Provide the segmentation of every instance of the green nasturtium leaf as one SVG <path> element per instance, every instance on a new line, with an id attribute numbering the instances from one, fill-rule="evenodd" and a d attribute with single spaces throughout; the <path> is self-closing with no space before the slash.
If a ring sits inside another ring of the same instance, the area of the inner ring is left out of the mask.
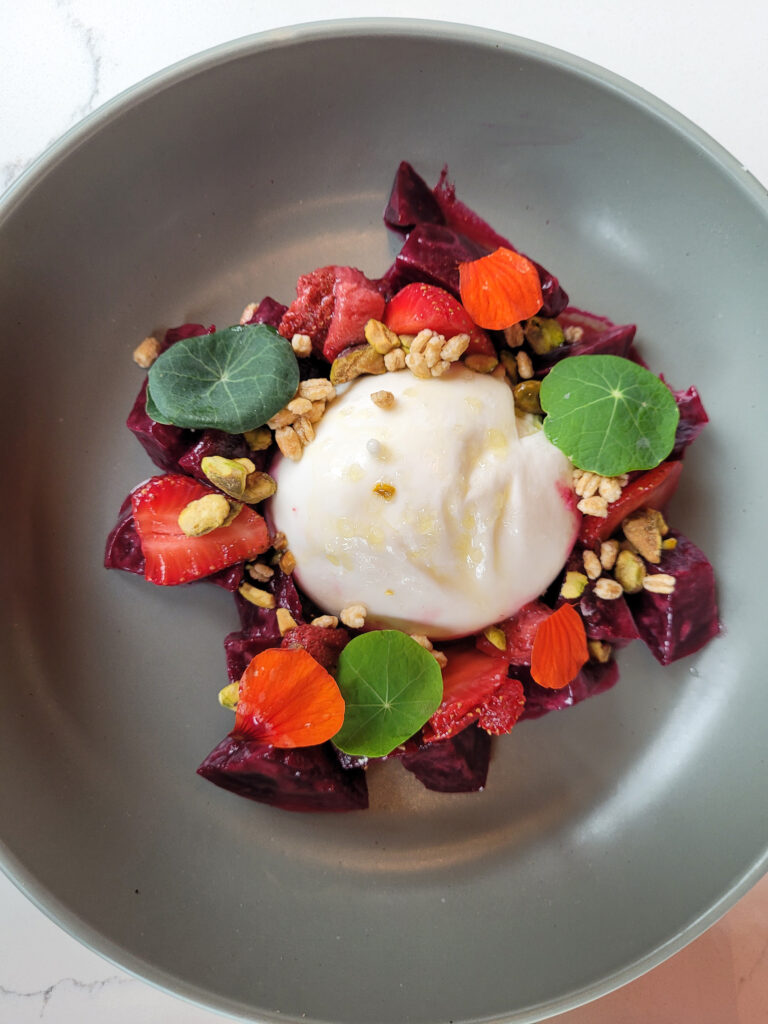
<path id="1" fill-rule="evenodd" d="M 542 381 L 539 400 L 545 413 L 544 432 L 548 439 L 570 458 L 577 468 L 607 476 L 616 476 L 626 472 L 653 468 L 663 461 L 673 448 L 679 413 L 674 397 L 665 383 L 648 370 L 625 358 L 609 355 L 584 355 L 564 358 L 554 366 Z"/>
<path id="2" fill-rule="evenodd" d="M 386 755 L 418 731 L 437 709 L 442 699 L 443 686 L 441 669 L 434 657 L 407 634 L 394 630 L 376 630 L 357 636 L 346 645 L 339 659 L 336 679 L 346 704 L 344 724 L 332 741 L 343 751 L 352 755 L 375 757 Z"/>
<path id="3" fill-rule="evenodd" d="M 148 416 L 155 422 L 168 425 L 172 425 L 172 421 L 161 413 L 155 404 L 150 391 L 149 387 L 147 387 L 145 405 L 145 409 Z"/>
<path id="4" fill-rule="evenodd" d="M 231 326 L 211 334 L 181 340 L 162 353 L 148 371 L 147 413 L 159 422 L 197 429 L 215 428 L 230 433 L 239 433 L 261 426 L 293 398 L 299 383 L 298 364 L 290 343 L 267 324 Z"/>

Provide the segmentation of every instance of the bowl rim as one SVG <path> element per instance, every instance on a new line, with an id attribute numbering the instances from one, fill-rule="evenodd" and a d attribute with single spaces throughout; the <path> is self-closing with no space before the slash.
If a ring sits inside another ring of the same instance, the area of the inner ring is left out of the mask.
<path id="1" fill-rule="evenodd" d="M 264 52 L 328 39 L 392 36 L 463 43 L 532 58 L 553 67 L 564 68 L 616 94 L 666 124 L 709 157 L 759 209 L 768 224 L 768 189 L 728 150 L 694 122 L 654 94 L 601 65 L 551 45 L 503 31 L 459 22 L 393 17 L 364 17 L 315 20 L 248 34 L 215 45 L 181 59 L 149 75 L 104 102 L 46 147 L 0 195 L 0 233 L 6 220 L 58 164 L 122 114 L 160 92 L 223 63 Z M 0 870 L 41 911 L 71 937 L 115 967 L 165 993 L 199 1007 L 227 1015 L 234 1021 L 290 1022 L 281 1012 L 261 1010 L 244 1014 L 242 1004 L 211 996 L 205 989 L 162 971 L 83 922 L 75 911 L 39 882 L 9 850 L 0 836 Z M 589 1003 L 634 980 L 671 957 L 713 925 L 768 872 L 768 845 L 750 867 L 734 879 L 718 900 L 685 925 L 665 943 L 638 960 L 593 983 L 539 1006 L 484 1020 L 488 1024 L 532 1024 Z"/>

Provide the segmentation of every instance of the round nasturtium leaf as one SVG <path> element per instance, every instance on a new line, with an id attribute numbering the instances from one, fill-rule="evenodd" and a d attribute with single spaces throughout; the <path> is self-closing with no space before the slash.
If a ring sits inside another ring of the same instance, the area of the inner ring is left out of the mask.
<path id="1" fill-rule="evenodd" d="M 673 448 L 679 413 L 673 394 L 664 382 L 647 369 L 627 359 L 611 355 L 568 356 L 556 364 L 541 382 L 540 401 L 545 414 L 544 434 L 580 469 L 606 476 L 615 476 L 635 470 L 651 469 L 663 461 Z"/>
<path id="2" fill-rule="evenodd" d="M 442 673 L 435 658 L 408 635 L 396 630 L 376 630 L 357 636 L 347 644 L 340 655 L 336 676 L 346 707 L 343 726 L 332 741 L 343 751 L 351 755 L 375 757 L 386 755 L 417 732 L 438 708 L 442 699 L 443 689 Z"/>
<path id="3" fill-rule="evenodd" d="M 181 340 L 162 353 L 151 367 L 148 376 L 147 412 L 152 418 L 181 427 L 200 429 L 214 428 L 230 433 L 239 433 L 261 426 L 293 398 L 299 383 L 298 364 L 290 343 L 267 324 L 230 326 L 215 333 Z"/>

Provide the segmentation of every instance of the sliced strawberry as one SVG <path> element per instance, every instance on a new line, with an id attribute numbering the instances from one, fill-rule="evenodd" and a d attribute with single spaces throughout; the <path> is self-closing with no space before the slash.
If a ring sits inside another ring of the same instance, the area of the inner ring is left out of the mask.
<path id="1" fill-rule="evenodd" d="M 682 461 L 667 461 L 635 478 L 622 491 L 620 498 L 608 506 L 608 517 L 604 518 L 585 515 L 582 520 L 579 537 L 579 541 L 586 546 L 593 546 L 613 535 L 626 517 L 639 508 L 644 507 L 663 509 L 676 489 L 682 470 Z"/>
<path id="2" fill-rule="evenodd" d="M 425 742 L 450 738 L 474 722 L 486 731 L 495 735 L 509 732 L 523 712 L 525 699 L 522 685 L 518 680 L 507 678 L 507 663 L 498 658 L 491 658 L 470 646 L 458 645 L 448 652 L 448 662 L 443 674 L 444 690 L 441 705 L 423 728 L 422 734 Z"/>
<path id="3" fill-rule="evenodd" d="M 499 624 L 499 628 L 504 632 L 506 639 L 506 649 L 501 650 L 489 641 L 484 634 L 480 634 L 476 642 L 477 649 L 484 653 L 516 665 L 530 665 L 534 638 L 540 623 L 552 614 L 552 609 L 537 599 L 525 605 L 509 619 Z"/>
<path id="4" fill-rule="evenodd" d="M 328 628 L 316 626 L 309 624 L 300 624 L 284 633 L 280 647 L 289 649 L 302 648 L 308 652 L 319 664 L 329 672 L 334 672 L 340 653 L 350 638 L 348 631 L 343 628 Z"/>
<path id="5" fill-rule="evenodd" d="M 199 537 L 187 537 L 178 525 L 178 515 L 190 502 L 216 492 L 189 477 L 177 474 L 154 477 L 132 494 L 133 517 L 145 559 L 145 579 L 160 585 L 175 585 L 202 578 L 243 560 L 251 559 L 269 547 L 268 531 L 264 518 L 245 505 L 231 524 Z"/>
<path id="6" fill-rule="evenodd" d="M 417 282 L 404 286 L 387 304 L 384 313 L 384 323 L 398 334 L 415 334 L 424 329 L 430 329 L 448 338 L 459 333 L 465 333 L 471 336 L 467 354 L 496 354 L 489 336 L 476 325 L 459 301 L 447 291 L 436 286 Z"/>
<path id="7" fill-rule="evenodd" d="M 344 348 L 364 340 L 364 327 L 369 318 L 380 319 L 384 310 L 385 300 L 374 284 L 357 268 L 333 265 L 320 268 L 300 277 L 297 283 L 297 297 L 282 317 L 278 330 L 288 340 L 296 333 L 308 334 L 312 340 L 313 348 L 331 362 Z"/>

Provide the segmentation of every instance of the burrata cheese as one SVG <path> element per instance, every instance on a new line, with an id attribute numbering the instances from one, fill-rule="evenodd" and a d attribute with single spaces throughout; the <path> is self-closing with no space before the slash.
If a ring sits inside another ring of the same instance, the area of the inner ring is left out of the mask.
<path id="1" fill-rule="evenodd" d="M 561 571 L 576 537 L 580 517 L 574 503 L 571 462 L 546 439 L 537 418 L 516 413 L 511 391 L 504 381 L 456 365 L 440 378 L 421 379 L 406 371 L 357 378 L 329 405 L 300 461 L 279 457 L 272 469 L 278 486 L 269 511 L 275 528 L 284 532 L 296 560 L 295 576 L 300 588 L 324 611 L 333 615 L 351 604 L 364 604 L 369 626 L 390 627 L 439 639 L 471 634 L 511 616 L 523 605 L 539 596 Z M 380 408 L 370 396 L 381 389 L 393 393 L 391 408 Z"/>

